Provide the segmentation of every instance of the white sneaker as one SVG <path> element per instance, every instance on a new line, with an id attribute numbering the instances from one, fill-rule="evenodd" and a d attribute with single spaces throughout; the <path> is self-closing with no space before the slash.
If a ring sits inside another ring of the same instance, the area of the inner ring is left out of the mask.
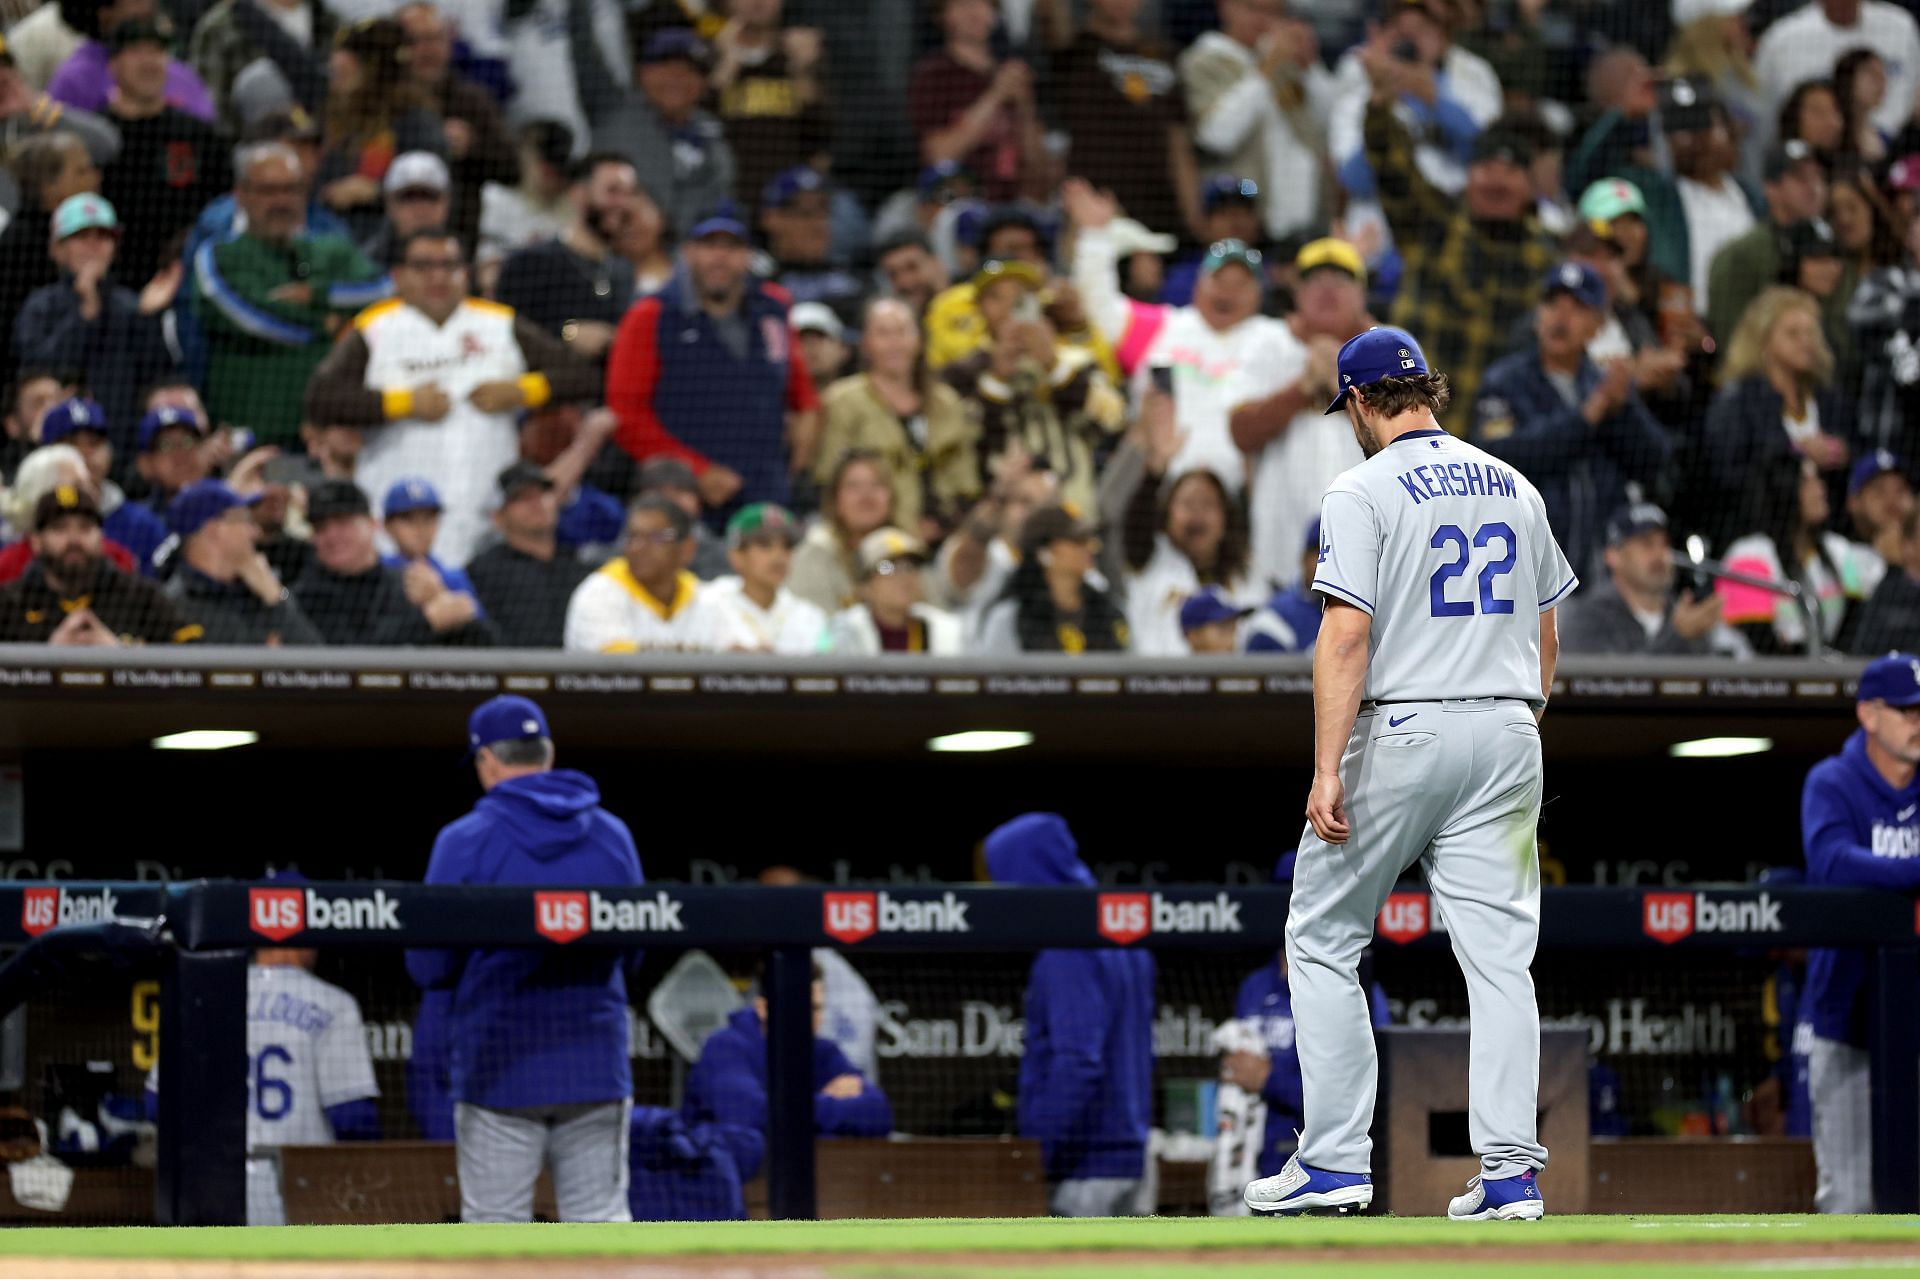
<path id="1" fill-rule="evenodd" d="M 1295 1152 L 1279 1175 L 1250 1182 L 1244 1193 L 1244 1201 L 1250 1210 L 1259 1214 L 1289 1213 L 1315 1209 L 1336 1209 L 1342 1212 L 1364 1210 L 1371 1205 L 1373 1190 L 1369 1175 L 1323 1171 L 1303 1164 Z"/>
<path id="2" fill-rule="evenodd" d="M 1478 1175 L 1469 1181 L 1466 1193 L 1450 1200 L 1448 1218 L 1457 1221 L 1508 1220 L 1538 1220 L 1544 1217 L 1544 1202 L 1539 1193 L 1533 1169 L 1514 1176 L 1490 1181 Z"/>

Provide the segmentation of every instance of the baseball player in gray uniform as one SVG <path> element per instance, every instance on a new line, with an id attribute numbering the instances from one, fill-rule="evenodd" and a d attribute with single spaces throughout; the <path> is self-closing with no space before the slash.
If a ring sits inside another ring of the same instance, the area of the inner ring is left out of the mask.
<path id="1" fill-rule="evenodd" d="M 1278 1175 L 1250 1183 L 1245 1202 L 1258 1213 L 1364 1209 L 1372 1202 L 1369 1129 L 1378 1085 L 1373 1029 L 1356 967 L 1394 882 L 1419 860 L 1468 984 L 1471 1017 L 1470 1134 L 1482 1170 L 1447 1210 L 1453 1220 L 1538 1219 L 1545 1211 L 1534 1177 L 1548 1156 L 1536 1135 L 1539 1027 L 1530 967 L 1536 946 L 1540 897 L 1536 834 L 1543 790 L 1539 721 L 1558 654 L 1553 609 L 1578 585 L 1534 487 L 1513 469 L 1438 427 L 1450 394 L 1409 333 L 1376 327 L 1348 341 L 1338 356 L 1339 393 L 1327 411 L 1346 410 L 1366 459 L 1334 480 L 1323 500 L 1319 558 L 1313 586 L 1326 608 L 1314 663 L 1315 767 L 1285 935 L 1304 1097 L 1304 1129 L 1297 1152 Z"/>

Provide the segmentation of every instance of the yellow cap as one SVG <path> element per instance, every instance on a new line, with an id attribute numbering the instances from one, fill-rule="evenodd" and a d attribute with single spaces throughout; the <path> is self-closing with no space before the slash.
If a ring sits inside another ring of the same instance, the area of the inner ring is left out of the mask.
<path id="1" fill-rule="evenodd" d="M 1295 259 L 1296 270 L 1303 275 L 1318 267 L 1331 266 L 1344 270 L 1364 285 L 1367 276 L 1364 260 L 1358 250 L 1349 242 L 1334 237 L 1326 237 L 1309 242 L 1301 248 Z"/>

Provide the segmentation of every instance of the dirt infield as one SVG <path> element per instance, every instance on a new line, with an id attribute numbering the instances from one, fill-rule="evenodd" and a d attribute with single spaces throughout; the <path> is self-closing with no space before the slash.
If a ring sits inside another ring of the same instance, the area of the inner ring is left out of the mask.
<path id="1" fill-rule="evenodd" d="M 8 1258 L 7 1279 L 456 1279 L 476 1275 L 498 1278 L 535 1269 L 540 1279 L 830 1279 L 855 1272 L 864 1279 L 1063 1270 L 1123 1276 L 1135 1271 L 1229 1271 L 1239 1267 L 1291 1270 L 1313 1264 L 1428 1268 L 1441 1259 L 1450 1266 L 1499 1267 L 1593 1267 L 1622 1271 L 1653 1266 L 1731 1266 L 1789 1272 L 1822 1268 L 1920 1271 L 1920 1234 L 1911 1242 L 1814 1242 L 1772 1247 L 1711 1243 L 1456 1247 L 1445 1248 L 1367 1247 L 1200 1250 L 1124 1250 L 981 1253 L 867 1253 L 661 1258 L 520 1257 L 361 1261 L 249 1261 Z"/>

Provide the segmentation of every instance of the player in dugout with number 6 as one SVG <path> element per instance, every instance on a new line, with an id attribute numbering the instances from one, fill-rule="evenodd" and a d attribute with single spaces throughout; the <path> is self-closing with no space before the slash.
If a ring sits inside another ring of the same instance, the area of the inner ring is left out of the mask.
<path id="1" fill-rule="evenodd" d="M 1286 929 L 1286 960 L 1299 1048 L 1304 1125 L 1298 1150 L 1278 1175 L 1250 1183 L 1244 1201 L 1253 1212 L 1358 1211 L 1372 1203 L 1370 1129 L 1378 1083 L 1373 1028 L 1357 967 L 1396 879 L 1420 861 L 1466 978 L 1470 1008 L 1469 1133 L 1481 1170 L 1447 1208 L 1454 1221 L 1539 1219 L 1545 1206 L 1534 1180 L 1548 1154 L 1537 1138 L 1540 1020 L 1530 970 L 1538 938 L 1540 887 L 1537 833 L 1543 786 L 1539 729 L 1558 656 L 1554 609 L 1578 585 L 1535 488 L 1514 470 L 1440 427 L 1452 395 L 1446 376 L 1433 373 L 1411 334 L 1384 326 L 1353 337 L 1338 352 L 1338 392 L 1327 412 L 1345 411 L 1366 460 L 1337 477 L 1324 496 L 1315 590 L 1326 602 L 1314 658 L 1314 768 Z"/>

